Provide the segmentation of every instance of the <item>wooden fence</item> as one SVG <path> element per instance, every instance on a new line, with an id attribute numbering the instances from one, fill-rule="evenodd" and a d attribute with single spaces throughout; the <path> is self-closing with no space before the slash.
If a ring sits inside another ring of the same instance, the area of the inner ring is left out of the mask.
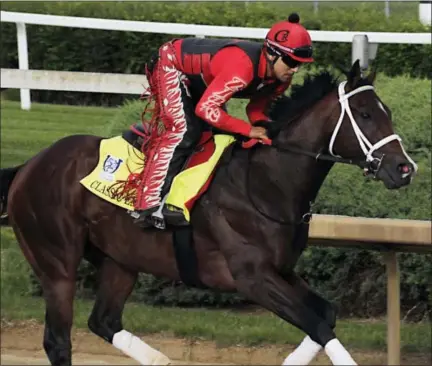
<path id="1" fill-rule="evenodd" d="M 381 219 L 328 215 L 315 215 L 311 221 L 309 245 L 333 247 L 355 248 L 382 251 L 387 271 L 387 341 L 388 365 L 401 365 L 400 346 L 400 276 L 397 256 L 397 252 L 403 252 L 432 253 L 432 222 L 419 220 L 385 219 Z"/>

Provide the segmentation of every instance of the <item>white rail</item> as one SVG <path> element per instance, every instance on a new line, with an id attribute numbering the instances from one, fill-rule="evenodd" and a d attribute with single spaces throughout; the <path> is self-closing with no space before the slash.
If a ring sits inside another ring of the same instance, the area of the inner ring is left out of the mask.
<path id="1" fill-rule="evenodd" d="M 190 35 L 213 36 L 236 38 L 264 39 L 269 28 L 254 28 L 188 24 L 176 23 L 146 22 L 108 19 L 75 17 L 1 11 L 1 22 L 7 22 L 68 27 L 105 30 L 129 31 L 149 33 L 155 33 L 179 35 Z M 431 33 L 399 33 L 356 31 L 311 31 L 310 33 L 312 40 L 318 42 L 338 42 L 351 43 L 354 35 L 361 34 L 367 34 L 370 43 L 423 44 L 431 44 Z"/>
<path id="2" fill-rule="evenodd" d="M 1 22 L 12 22 L 17 24 L 17 30 L 19 69 L 23 71 L 29 69 L 26 24 L 82 28 L 91 29 L 126 31 L 180 35 L 189 35 L 203 37 L 210 36 L 234 38 L 263 39 L 267 32 L 268 28 L 255 28 L 201 25 L 192 24 L 148 22 L 64 16 L 0 11 Z M 130 86 L 130 79 L 127 75 L 117 74 L 111 78 L 104 74 L 93 73 L 86 84 L 87 73 L 73 73 L 64 78 L 58 72 L 39 70 L 33 70 L 29 73 L 16 72 L 1 69 L 1 88 L 20 88 L 21 102 L 21 108 L 27 110 L 31 109 L 30 89 L 49 88 L 43 90 L 66 90 L 117 93 L 129 93 L 138 89 Z M 352 31 L 310 31 L 313 42 L 335 42 L 352 43 L 354 48 L 359 44 L 352 41 L 360 35 L 368 41 L 370 55 L 376 54 L 376 47 L 378 43 L 417 44 L 431 44 L 431 33 L 399 33 Z M 40 84 L 36 85 L 34 79 L 35 77 Z"/>
<path id="3" fill-rule="evenodd" d="M 1 88 L 22 88 L 34 90 L 49 90 L 70 91 L 123 94 L 130 94 L 141 95 L 149 85 L 145 76 L 146 75 L 132 74 L 99 73 L 35 70 L 1 69 Z"/>

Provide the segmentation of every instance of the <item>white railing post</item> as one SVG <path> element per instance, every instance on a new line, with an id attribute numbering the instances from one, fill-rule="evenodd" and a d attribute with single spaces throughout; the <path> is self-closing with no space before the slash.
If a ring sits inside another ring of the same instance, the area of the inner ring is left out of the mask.
<path id="1" fill-rule="evenodd" d="M 352 65 L 358 58 L 360 62 L 360 67 L 362 71 L 367 70 L 369 63 L 369 45 L 368 38 L 366 34 L 358 34 L 353 37 L 352 44 Z"/>
<path id="2" fill-rule="evenodd" d="M 425 26 L 430 26 L 432 22 L 431 19 L 432 1 L 420 1 L 419 4 L 419 10 L 418 8 L 420 22 Z"/>
<path id="3" fill-rule="evenodd" d="M 18 53 L 19 69 L 24 70 L 29 70 L 28 53 L 28 49 L 26 32 L 26 28 L 24 23 L 17 23 L 17 33 Z M 29 89 L 20 89 L 21 109 L 26 110 L 30 110 L 31 106 L 30 91 Z"/>
<path id="4" fill-rule="evenodd" d="M 385 0 L 385 14 L 386 18 L 389 18 L 390 16 L 390 7 L 389 0 Z"/>

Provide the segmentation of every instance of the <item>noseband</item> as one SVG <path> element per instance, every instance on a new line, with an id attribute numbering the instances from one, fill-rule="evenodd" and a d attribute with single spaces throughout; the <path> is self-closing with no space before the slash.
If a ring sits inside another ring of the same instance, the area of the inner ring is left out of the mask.
<path id="1" fill-rule="evenodd" d="M 341 106 L 341 113 L 331 138 L 329 148 L 329 152 L 332 156 L 341 157 L 333 153 L 333 145 L 339 131 L 346 112 L 349 118 L 358 142 L 362 150 L 365 155 L 369 173 L 371 173 L 375 178 L 381 166 L 382 160 L 384 157 L 384 153 L 379 157 L 374 157 L 373 153 L 383 146 L 394 140 L 402 141 L 399 135 L 395 134 L 390 135 L 380 140 L 374 144 L 371 143 L 362 132 L 355 120 L 352 114 L 348 100 L 351 96 L 367 90 L 374 90 L 374 87 L 370 85 L 362 86 L 348 93 L 345 93 L 345 86 L 347 82 L 345 80 L 339 84 L 338 90 L 339 96 L 339 102 Z M 400 144 L 405 155 L 414 167 L 416 167 L 416 165 L 408 155 L 404 151 L 402 144 Z"/>

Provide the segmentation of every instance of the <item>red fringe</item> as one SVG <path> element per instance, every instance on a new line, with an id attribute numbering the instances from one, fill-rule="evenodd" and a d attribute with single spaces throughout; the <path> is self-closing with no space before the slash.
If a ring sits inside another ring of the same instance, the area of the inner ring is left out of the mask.
<path id="1" fill-rule="evenodd" d="M 137 194 L 137 189 L 139 186 L 141 179 L 141 173 L 131 173 L 125 181 L 120 180 L 115 183 L 111 186 L 110 193 L 111 191 L 112 198 L 117 199 L 123 199 L 127 203 L 132 204 L 130 205 L 135 205 Z"/>
<path id="2" fill-rule="evenodd" d="M 141 114 L 141 122 L 145 129 L 146 133 L 143 137 L 142 150 L 144 157 L 141 161 L 144 169 L 147 152 L 151 151 L 152 145 L 156 138 L 163 133 L 161 125 L 164 127 L 160 120 L 160 106 L 158 102 L 158 91 L 157 93 L 158 81 L 155 75 L 151 74 L 146 66 L 145 72 L 149 86 L 140 96 L 140 100 L 147 100 L 146 104 L 142 113 Z M 135 208 L 137 197 L 137 192 L 141 183 L 141 177 L 142 171 L 139 173 L 132 173 L 128 166 L 128 169 L 130 174 L 126 180 L 120 180 L 113 184 L 110 189 L 112 198 L 119 200 L 122 199 L 134 205 Z M 150 113 L 150 120 L 145 116 Z M 133 125 L 130 129 L 134 130 Z"/>

